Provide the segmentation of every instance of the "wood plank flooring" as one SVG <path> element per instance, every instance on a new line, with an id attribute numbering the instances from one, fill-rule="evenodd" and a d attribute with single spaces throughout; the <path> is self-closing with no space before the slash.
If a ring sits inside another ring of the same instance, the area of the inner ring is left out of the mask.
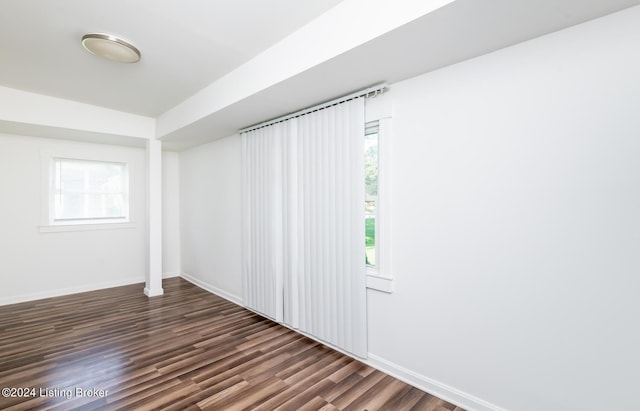
<path id="1" fill-rule="evenodd" d="M 164 280 L 165 295 L 149 299 L 142 294 L 142 284 L 78 294 L 0 307 L 0 388 L 11 390 L 0 395 L 0 410 L 117 410 L 121 409 L 142 410 L 392 410 L 461 411 L 464 410 L 419 390 L 234 304 L 207 292 L 179 278 Z"/>

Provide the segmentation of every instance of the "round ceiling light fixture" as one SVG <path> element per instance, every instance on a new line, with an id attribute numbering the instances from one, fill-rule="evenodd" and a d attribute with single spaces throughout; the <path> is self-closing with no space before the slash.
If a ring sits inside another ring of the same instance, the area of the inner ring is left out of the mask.
<path id="1" fill-rule="evenodd" d="M 107 34 L 94 33 L 90 34 L 87 34 L 82 37 L 82 45 L 86 50 L 95 55 L 100 56 L 113 61 L 124 63 L 134 63 L 140 60 L 141 54 L 139 50 L 129 42 L 114 36 Z"/>

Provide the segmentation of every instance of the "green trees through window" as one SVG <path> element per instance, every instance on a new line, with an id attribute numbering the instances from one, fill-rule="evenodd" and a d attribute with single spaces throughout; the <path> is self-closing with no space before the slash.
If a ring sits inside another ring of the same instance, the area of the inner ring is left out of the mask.
<path id="1" fill-rule="evenodd" d="M 365 263 L 369 266 L 376 266 L 377 244 L 376 246 L 377 220 L 378 190 L 378 122 L 367 123 L 365 129 L 364 155 L 365 179 Z"/>

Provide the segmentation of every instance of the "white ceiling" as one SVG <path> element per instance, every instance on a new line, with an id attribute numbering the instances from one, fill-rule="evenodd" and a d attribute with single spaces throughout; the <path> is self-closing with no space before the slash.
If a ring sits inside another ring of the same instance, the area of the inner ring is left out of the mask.
<path id="1" fill-rule="evenodd" d="M 153 117 L 164 112 L 337 4 L 341 0 L 252 0 L 236 1 L 214 0 L 114 0 L 106 1 L 84 0 L 2 0 L 0 8 L 0 85 Z M 103 60 L 86 52 L 80 44 L 82 35 L 90 32 L 109 33 L 129 40 L 142 51 L 142 60 L 136 64 L 124 65 Z"/>
<path id="2" fill-rule="evenodd" d="M 0 18 L 0 85 L 157 118 L 206 86 L 218 80 L 339 3 L 339 0 L 247 0 L 243 1 L 205 0 L 112 0 L 106 3 L 93 0 L 2 0 Z M 471 58 L 639 4 L 640 0 L 455 0 L 449 4 L 349 50 L 246 98 L 222 108 L 162 137 L 165 148 L 181 149 L 235 133 L 238 129 L 381 82 L 395 82 Z M 131 40 L 142 52 L 142 61 L 132 65 L 124 65 L 103 60 L 84 51 L 80 44 L 81 35 L 90 32 L 106 32 Z"/>

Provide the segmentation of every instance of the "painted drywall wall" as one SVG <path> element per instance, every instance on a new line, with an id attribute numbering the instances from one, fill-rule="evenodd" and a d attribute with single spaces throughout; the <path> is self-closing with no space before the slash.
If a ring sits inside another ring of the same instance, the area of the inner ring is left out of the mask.
<path id="1" fill-rule="evenodd" d="M 640 376 L 640 298 L 640 80 L 640 6 L 391 86 L 393 109 L 391 212 L 394 294 L 369 291 L 369 350 L 375 362 L 448 397 L 476 397 L 489 403 L 466 401 L 477 409 L 496 407 L 519 411 L 562 410 L 640 409 L 637 387 Z"/>
<path id="2" fill-rule="evenodd" d="M 553 410 L 640 409 L 634 386 L 640 379 L 639 335 L 636 324 L 640 308 L 636 294 L 640 286 L 640 161 L 639 81 L 640 7 L 622 12 L 391 86 L 393 129 L 391 148 L 391 239 L 395 293 L 368 292 L 370 363 L 471 409 Z M 182 269 L 195 280 L 220 293 L 241 296 L 240 185 L 240 139 L 236 136 L 182 152 L 180 158 Z"/>
<path id="3" fill-rule="evenodd" d="M 179 153 L 166 151 L 162 155 L 162 266 L 163 278 L 179 276 L 181 272 L 180 255 L 180 218 L 179 214 L 180 210 L 179 170 Z"/>
<path id="4" fill-rule="evenodd" d="M 237 135 L 190 149 L 180 153 L 180 193 L 181 257 L 182 269 L 185 277 L 203 287 L 237 302 L 242 301 L 241 237 L 241 138 Z"/>
<path id="5" fill-rule="evenodd" d="M 0 134 L 0 162 L 3 171 L 0 175 L 2 229 L 0 231 L 0 276 L 2 284 L 0 288 L 0 304 L 5 304 L 76 292 L 144 281 L 146 268 L 145 165 L 145 149 Z M 47 200 L 43 192 L 43 158 L 47 155 L 76 156 L 82 158 L 126 161 L 130 164 L 131 218 L 136 224 L 133 228 L 63 232 L 40 232 L 39 226 L 44 223 L 42 215 L 42 202 Z"/>

